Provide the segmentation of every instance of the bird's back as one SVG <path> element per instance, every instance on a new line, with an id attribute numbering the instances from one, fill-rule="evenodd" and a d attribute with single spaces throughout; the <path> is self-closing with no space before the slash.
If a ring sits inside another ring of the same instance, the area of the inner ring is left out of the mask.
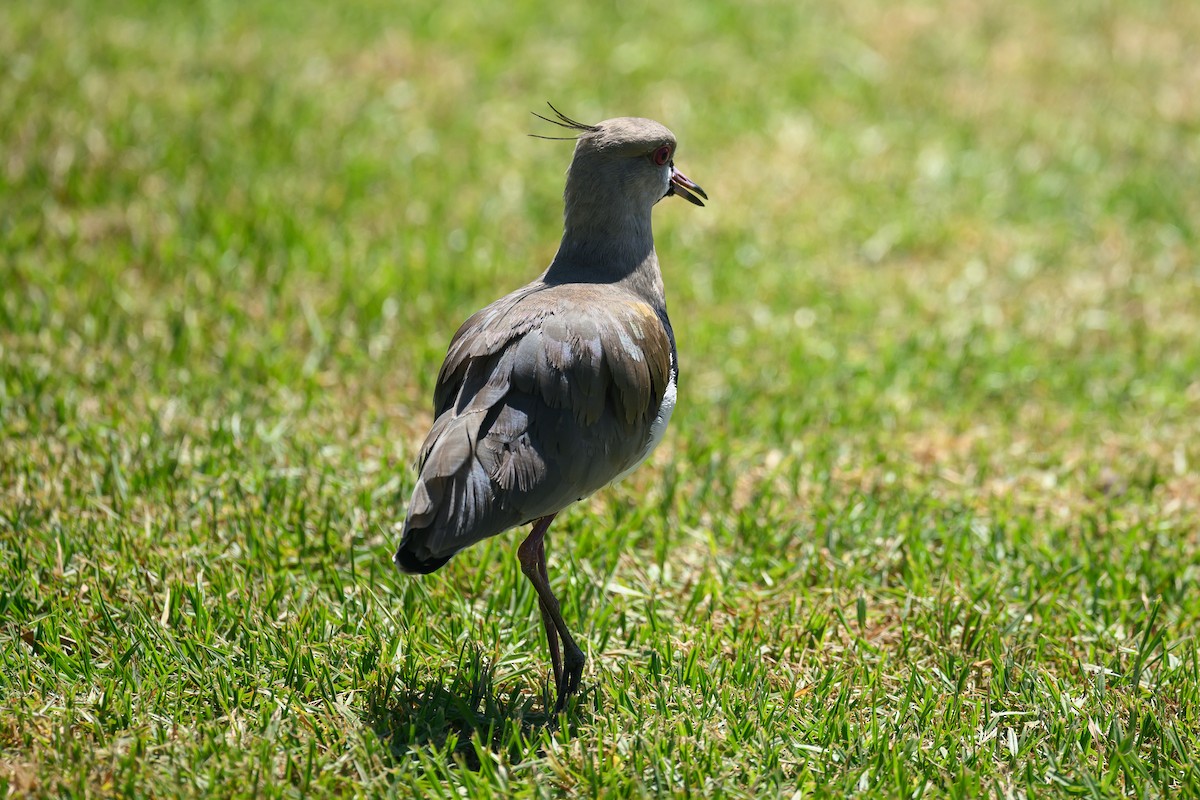
<path id="1" fill-rule="evenodd" d="M 469 545 L 523 523 L 557 512 L 629 471 L 650 452 L 673 405 L 675 372 L 674 339 L 665 312 L 616 284 L 569 283 L 552 285 L 539 280 L 489 305 L 468 319 L 453 338 L 435 390 L 435 421 L 419 455 L 419 473 L 395 561 L 406 572 L 431 572 Z"/>

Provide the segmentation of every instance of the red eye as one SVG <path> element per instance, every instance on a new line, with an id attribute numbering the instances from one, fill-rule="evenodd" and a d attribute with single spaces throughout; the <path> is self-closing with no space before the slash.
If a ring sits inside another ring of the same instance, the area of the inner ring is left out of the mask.
<path id="1" fill-rule="evenodd" d="M 668 145 L 665 145 L 655 150 L 652 156 L 654 163 L 661 166 L 667 164 L 670 160 L 672 152 L 672 148 Z"/>

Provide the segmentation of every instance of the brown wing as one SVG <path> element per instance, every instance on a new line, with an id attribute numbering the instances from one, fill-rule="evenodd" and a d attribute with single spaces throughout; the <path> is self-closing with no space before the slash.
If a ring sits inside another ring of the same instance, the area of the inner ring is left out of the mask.
<path id="1" fill-rule="evenodd" d="M 411 571 L 430 571 L 470 544 L 514 526 L 557 511 L 599 489 L 633 465 L 642 454 L 670 377 L 673 343 L 668 323 L 647 304 L 611 286 L 533 284 L 488 306 L 468 319 L 453 338 L 434 393 L 436 419 L 419 455 L 419 474 L 396 561 Z"/>

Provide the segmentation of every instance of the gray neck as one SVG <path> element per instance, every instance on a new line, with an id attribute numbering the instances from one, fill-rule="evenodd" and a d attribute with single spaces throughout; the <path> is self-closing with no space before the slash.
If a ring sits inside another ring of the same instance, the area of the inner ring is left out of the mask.
<path id="1" fill-rule="evenodd" d="M 617 284 L 644 300 L 657 310 L 665 311 L 664 289 L 654 244 L 651 223 L 651 207 L 638 208 L 640 204 L 632 202 L 595 202 L 596 193 L 572 193 L 568 191 L 564 216 L 564 233 L 558 252 L 541 279 L 548 284 L 579 283 L 583 282 Z"/>

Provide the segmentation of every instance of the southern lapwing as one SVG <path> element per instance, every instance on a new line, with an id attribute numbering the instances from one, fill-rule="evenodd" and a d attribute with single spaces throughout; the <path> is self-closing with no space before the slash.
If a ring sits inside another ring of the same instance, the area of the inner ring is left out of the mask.
<path id="1" fill-rule="evenodd" d="M 677 140 L 667 127 L 646 118 L 617 118 L 586 126 L 551 108 L 558 120 L 543 119 L 574 131 L 577 142 L 566 179 L 563 240 L 551 264 L 536 280 L 473 314 L 453 336 L 434 391 L 435 420 L 417 458 L 419 473 L 394 561 L 404 573 L 431 573 L 464 548 L 516 526 L 532 522 L 532 530 L 517 549 L 522 570 L 537 592 L 557 690 L 556 713 L 579 687 L 585 656 L 568 630 L 547 576 L 544 538 L 555 514 L 634 470 L 659 443 L 676 402 L 676 349 L 651 228 L 651 209 L 661 199 L 675 194 L 701 207 L 706 193 L 673 166 Z"/>

